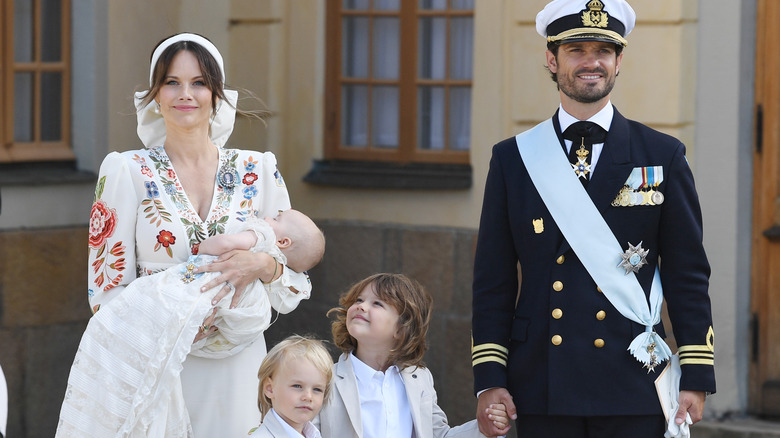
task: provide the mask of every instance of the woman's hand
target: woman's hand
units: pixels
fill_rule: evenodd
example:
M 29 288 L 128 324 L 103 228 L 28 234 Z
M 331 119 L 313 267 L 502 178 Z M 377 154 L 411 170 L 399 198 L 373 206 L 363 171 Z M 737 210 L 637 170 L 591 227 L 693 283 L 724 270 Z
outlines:
M 208 337 L 213 334 L 217 331 L 217 327 L 213 325 L 214 321 L 216 317 L 217 310 L 218 309 L 214 308 L 211 314 L 205 318 L 196 335 L 194 339 L 193 343 L 197 343 L 199 341 Z
M 230 308 L 235 308 L 246 287 L 253 281 L 259 279 L 267 284 L 280 276 L 283 268 L 272 256 L 262 252 L 256 253 L 244 250 L 233 250 L 220 255 L 217 260 L 208 265 L 202 266 L 196 269 L 195 273 L 206 272 L 221 272 L 221 274 L 210 281 L 201 288 L 201 292 L 205 292 L 221 285 L 222 287 L 212 301 L 213 306 L 234 290 Z

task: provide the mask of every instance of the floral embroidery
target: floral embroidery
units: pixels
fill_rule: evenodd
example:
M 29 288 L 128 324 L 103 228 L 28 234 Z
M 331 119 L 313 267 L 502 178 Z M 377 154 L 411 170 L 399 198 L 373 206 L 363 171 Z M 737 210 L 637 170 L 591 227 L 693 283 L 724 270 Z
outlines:
M 159 191 L 155 182 L 153 181 L 148 181 L 144 183 L 146 188 L 147 197 L 152 199 L 160 197 L 159 196 Z
M 204 231 L 201 223 L 196 223 L 182 217 L 180 221 L 184 224 L 188 239 L 189 239 L 189 244 L 191 248 L 195 245 L 203 241 L 207 236 L 205 231 Z
M 274 173 L 274 177 L 276 182 L 276 185 L 279 187 L 284 187 L 285 185 L 284 181 L 281 174 L 278 170 L 278 168 L 276 168 Z
M 97 249 L 104 245 L 108 237 L 112 235 L 116 227 L 117 221 L 117 215 L 116 210 L 108 207 L 103 200 L 97 199 L 92 207 L 89 228 L 89 244 L 93 249 Z
M 250 156 L 245 160 L 243 161 L 244 169 L 246 173 L 243 179 L 243 183 L 246 185 L 242 190 L 243 197 L 246 198 L 239 204 L 242 210 L 238 212 L 239 216 L 239 220 L 243 220 L 242 216 L 249 215 L 253 205 L 253 200 L 259 193 L 258 188 L 252 184 L 260 178 L 253 172 L 259 162 L 255 160 Z
M 98 274 L 94 280 L 94 284 L 105 292 L 119 284 L 124 276 L 120 273 L 126 268 L 126 260 L 122 257 L 125 253 L 125 247 L 122 241 L 115 242 L 110 250 L 106 252 L 108 238 L 112 236 L 116 228 L 118 220 L 116 210 L 108 207 L 104 201 L 100 199 L 105 185 L 106 176 L 102 176 L 96 188 L 95 201 L 92 207 L 89 228 L 89 243 L 90 251 L 97 250 L 95 260 L 91 265 L 95 274 Z M 110 254 L 114 260 L 110 263 L 105 262 Z M 109 270 L 118 273 L 113 277 L 109 274 Z
M 149 167 L 144 164 L 142 164 L 141 167 L 141 173 L 150 178 L 154 177 Z
M 256 186 L 250 185 L 252 186 L 246 186 L 242 191 L 245 199 L 250 200 L 258 194 L 258 190 Z
M 258 180 L 258 175 L 252 172 L 245 174 L 243 179 L 243 183 L 247 185 L 251 185 L 256 181 Z
M 198 255 L 200 242 L 193 244 L 191 248 L 191 254 L 194 255 Z
M 218 234 L 224 234 L 226 225 L 229 218 L 229 216 L 224 216 L 216 220 L 207 224 L 207 228 L 209 236 L 214 236 Z
M 157 251 L 162 247 L 164 247 L 169 257 L 173 257 L 172 249 L 169 246 L 175 244 L 176 238 L 170 231 L 165 230 L 161 230 L 157 236 L 157 242 L 155 245 L 154 250 Z

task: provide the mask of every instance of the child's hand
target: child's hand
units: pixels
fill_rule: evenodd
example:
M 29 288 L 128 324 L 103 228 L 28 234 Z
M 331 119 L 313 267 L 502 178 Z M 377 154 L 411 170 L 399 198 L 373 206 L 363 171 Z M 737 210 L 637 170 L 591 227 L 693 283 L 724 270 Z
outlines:
M 199 328 L 193 341 L 193 343 L 196 343 L 203 339 L 204 339 L 215 333 L 219 329 L 214 325 L 213 325 L 216 318 L 217 308 L 214 308 L 211 314 L 204 319 L 203 324 Z
M 495 427 L 499 429 L 505 429 L 509 424 L 509 418 L 507 414 L 505 404 L 491 404 L 485 411 L 488 417 L 492 422 Z

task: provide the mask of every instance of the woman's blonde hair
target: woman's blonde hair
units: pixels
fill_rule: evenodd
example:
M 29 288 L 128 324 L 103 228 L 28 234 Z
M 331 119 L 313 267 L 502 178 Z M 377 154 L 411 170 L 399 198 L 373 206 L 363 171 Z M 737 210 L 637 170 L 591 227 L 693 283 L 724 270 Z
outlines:
M 358 346 L 357 340 L 349 334 L 346 323 L 347 311 L 356 301 L 362 291 L 372 285 L 378 298 L 395 308 L 399 315 L 397 336 L 386 365 L 395 365 L 402 369 L 411 366 L 424 367 L 423 356 L 427 348 L 426 337 L 430 324 L 432 312 L 432 298 L 420 283 L 402 274 L 380 273 L 371 276 L 353 285 L 350 290 L 340 297 L 339 306 L 331 309 L 326 313 L 330 316 L 332 312 L 336 317 L 331 326 L 334 344 L 345 353 L 353 352 Z
M 328 397 L 332 375 L 333 361 L 322 341 L 308 337 L 297 335 L 292 335 L 277 344 L 268 352 L 261 365 L 258 372 L 259 383 L 258 406 L 261 412 L 262 420 L 272 407 L 272 402 L 264 393 L 263 387 L 266 380 L 273 377 L 276 372 L 286 363 L 292 360 L 308 359 L 325 377 L 327 382 L 324 393 L 324 401 Z

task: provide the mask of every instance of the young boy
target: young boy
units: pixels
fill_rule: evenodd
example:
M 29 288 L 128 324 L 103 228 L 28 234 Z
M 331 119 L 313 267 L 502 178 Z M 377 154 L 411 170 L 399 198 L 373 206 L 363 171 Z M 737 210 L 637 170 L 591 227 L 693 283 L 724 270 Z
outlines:
M 423 358 L 427 346 L 426 337 L 432 316 L 432 298 L 418 282 L 401 274 L 379 273 L 358 282 L 339 299 L 339 307 L 331 309 L 327 314 L 336 313 L 336 319 L 332 324 L 333 343 L 344 352 L 334 367 L 334 378 L 337 383 L 318 419 L 319 428 L 324 438 L 405 437 L 414 436 L 418 438 L 481 438 L 476 420 L 472 420 L 462 425 L 450 427 L 445 414 L 438 405 L 432 374 L 424 365 Z M 486 413 L 498 429 L 506 429 L 509 421 L 504 404 L 488 406 Z
M 262 422 L 259 427 L 250 432 L 250 436 L 256 438 L 321 438 L 320 433 L 310 421 L 320 412 L 324 399 L 328 396 L 332 371 L 332 359 L 322 343 L 316 340 L 294 335 L 282 341 L 269 351 L 262 363 L 258 372 L 260 382 L 258 404 L 262 417 Z

